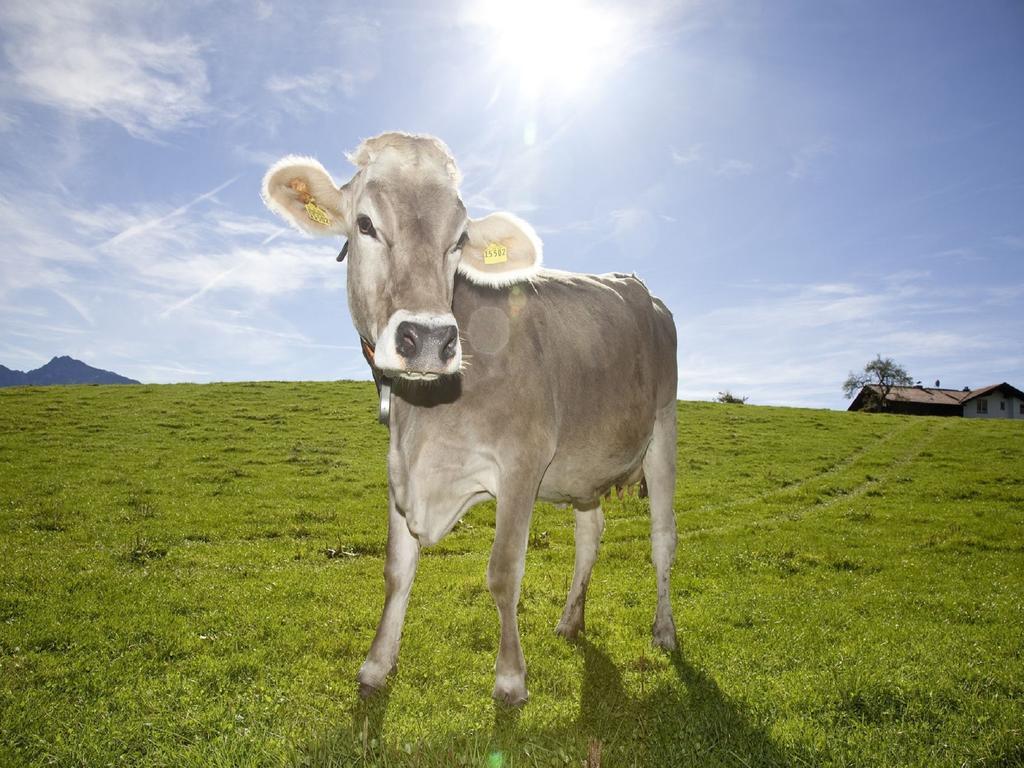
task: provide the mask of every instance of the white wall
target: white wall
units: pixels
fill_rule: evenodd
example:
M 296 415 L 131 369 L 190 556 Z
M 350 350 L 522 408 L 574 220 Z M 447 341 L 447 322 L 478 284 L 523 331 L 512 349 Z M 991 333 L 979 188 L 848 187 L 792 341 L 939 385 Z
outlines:
M 1024 419 L 1020 409 L 1022 401 L 1018 398 L 1005 396 L 997 391 L 982 398 L 977 398 L 964 405 L 963 417 L 970 418 L 1008 419 L 1006 418 Z M 978 402 L 983 399 L 988 400 L 988 412 L 978 414 L 977 409 Z M 1000 405 L 1001 401 L 1005 402 L 1005 410 L 1001 409 Z

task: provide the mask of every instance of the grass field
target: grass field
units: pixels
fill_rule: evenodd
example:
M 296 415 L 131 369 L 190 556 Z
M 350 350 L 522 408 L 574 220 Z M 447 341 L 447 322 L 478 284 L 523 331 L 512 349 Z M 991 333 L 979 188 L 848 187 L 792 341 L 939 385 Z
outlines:
M 531 700 L 521 711 L 497 709 L 490 699 L 498 626 L 484 576 L 494 521 L 493 505 L 478 506 L 442 544 L 425 552 L 413 592 L 398 674 L 387 692 L 363 704 L 353 682 L 382 606 L 386 504 L 385 429 L 376 425 L 374 388 L 368 383 L 257 383 L 201 386 L 75 387 L 0 390 L 0 764 L 107 766 L 379 765 L 577 766 L 600 749 L 600 765 L 1012 766 L 1024 764 L 1024 424 L 694 403 L 681 403 L 677 511 L 681 536 L 672 590 L 682 651 L 670 656 L 649 647 L 655 597 L 645 499 L 612 500 L 589 598 L 586 640 L 573 646 L 553 634 L 571 578 L 572 512 L 536 506 L 520 612 Z

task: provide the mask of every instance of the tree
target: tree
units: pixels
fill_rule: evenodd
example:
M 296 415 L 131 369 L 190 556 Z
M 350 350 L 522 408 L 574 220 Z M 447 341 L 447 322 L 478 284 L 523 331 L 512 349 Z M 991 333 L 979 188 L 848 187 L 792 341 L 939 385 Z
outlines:
M 728 389 L 724 392 L 719 392 L 716 401 L 721 403 L 738 404 L 744 404 L 748 400 L 747 396 L 740 397 L 733 395 Z
M 852 398 L 857 391 L 867 387 L 868 408 L 875 410 L 885 409 L 888 396 L 894 387 L 913 385 L 913 380 L 904 367 L 900 365 L 890 358 L 883 358 L 878 354 L 875 359 L 869 362 L 865 367 L 862 373 L 856 374 L 851 371 L 843 386 L 843 391 L 847 398 Z

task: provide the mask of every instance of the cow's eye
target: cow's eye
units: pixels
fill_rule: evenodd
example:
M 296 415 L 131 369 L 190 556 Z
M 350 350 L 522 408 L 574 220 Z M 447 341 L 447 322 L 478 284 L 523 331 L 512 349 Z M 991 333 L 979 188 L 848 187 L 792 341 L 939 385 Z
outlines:
M 376 232 L 372 222 L 368 216 L 364 215 L 359 215 L 357 218 L 357 226 L 361 234 L 376 238 Z

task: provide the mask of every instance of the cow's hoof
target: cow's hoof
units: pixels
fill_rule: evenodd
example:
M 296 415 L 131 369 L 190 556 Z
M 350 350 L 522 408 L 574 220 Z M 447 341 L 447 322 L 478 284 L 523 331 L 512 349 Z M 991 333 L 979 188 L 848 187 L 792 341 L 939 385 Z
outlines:
M 505 679 L 500 679 L 496 681 L 492 696 L 496 702 L 502 705 L 510 707 L 517 707 L 526 703 L 528 699 L 528 693 L 524 681 L 520 679 L 510 678 Z
M 667 621 L 655 622 L 653 629 L 653 637 L 652 644 L 656 647 L 663 649 L 670 652 L 677 649 L 676 629 L 673 621 L 670 617 Z
M 368 699 L 379 693 L 383 690 L 383 686 L 375 686 L 365 683 L 360 682 L 358 687 L 359 697 L 364 700 Z
M 365 699 L 384 688 L 387 683 L 388 676 L 397 670 L 397 664 L 393 665 L 388 670 L 368 660 L 360 668 L 357 678 L 359 685 L 359 693 L 360 697 Z
M 582 622 L 567 622 L 563 620 L 559 622 L 555 629 L 555 633 L 559 635 L 568 641 L 572 642 L 578 639 L 578 637 L 583 628 Z

